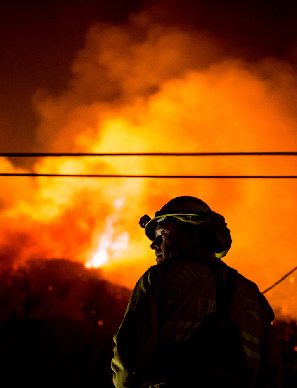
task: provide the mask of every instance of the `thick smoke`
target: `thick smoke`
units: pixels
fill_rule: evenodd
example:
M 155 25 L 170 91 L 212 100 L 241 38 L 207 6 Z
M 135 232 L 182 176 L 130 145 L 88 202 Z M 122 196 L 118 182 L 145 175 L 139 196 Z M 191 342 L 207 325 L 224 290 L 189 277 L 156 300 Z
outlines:
M 254 57 L 253 63 L 238 54 L 232 56 L 215 33 L 207 33 L 207 24 L 200 29 L 191 22 L 187 27 L 182 21 L 173 23 L 173 10 L 163 24 L 159 22 L 164 15 L 159 7 L 153 6 L 148 10 L 132 17 L 124 24 L 117 26 L 105 23 L 96 24 L 89 29 L 84 48 L 79 51 L 72 66 L 72 76 L 66 89 L 57 95 L 44 91 L 36 93 L 33 103 L 40 120 L 37 133 L 39 142 L 47 151 L 105 152 L 204 151 L 290 151 L 296 149 L 297 138 L 296 91 L 296 72 L 293 64 L 280 58 Z M 296 198 L 296 181 L 260 180 L 211 180 L 69 180 L 40 178 L 9 183 L 10 195 L 1 194 L 2 206 L 1 220 L 2 230 L 1 241 L 3 256 L 9 263 L 35 258 L 65 257 L 86 262 L 93 255 L 110 216 L 113 220 L 114 236 L 129 232 L 129 246 L 110 259 L 104 269 L 106 276 L 130 287 L 146 267 L 154 262 L 142 232 L 138 227 L 138 219 L 145 213 L 152 214 L 172 196 L 186 194 L 200 197 L 225 216 L 233 236 L 233 246 L 229 254 L 229 263 L 257 282 L 262 290 L 296 263 L 294 241 Z M 40 159 L 34 163 L 33 170 L 37 172 L 68 173 L 95 173 L 236 175 L 255 174 L 296 174 L 296 163 L 294 158 L 243 158 L 165 159 L 139 158 L 69 159 Z M 296 281 L 292 275 L 291 279 L 270 293 L 271 302 L 285 314 L 297 315 L 295 304 Z
M 200 30 L 215 38 L 224 50 L 226 56 L 235 56 L 246 61 L 253 61 L 268 57 L 273 57 L 287 60 L 296 65 L 296 51 L 297 29 L 294 16 L 297 9 L 296 3 L 289 0 L 264 0 L 260 1 L 254 0 L 239 2 L 235 0 L 222 1 L 218 0 L 187 0 L 183 2 L 172 0 L 153 1 L 150 10 L 151 15 L 162 23 L 181 26 L 190 30 Z

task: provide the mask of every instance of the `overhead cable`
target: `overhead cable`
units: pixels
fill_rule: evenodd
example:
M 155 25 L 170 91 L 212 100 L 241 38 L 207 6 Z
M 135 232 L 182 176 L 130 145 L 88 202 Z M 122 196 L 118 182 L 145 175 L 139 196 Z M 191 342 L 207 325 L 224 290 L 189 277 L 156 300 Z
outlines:
M 142 178 L 165 179 L 297 179 L 297 175 L 158 175 L 150 174 L 152 175 L 126 174 L 67 174 L 45 173 L 0 173 L 0 177 L 33 177 L 66 178 Z
M 297 266 L 295 267 L 283 276 L 277 281 L 274 283 L 269 287 L 262 292 L 264 294 L 266 293 L 275 287 L 283 281 L 290 275 L 297 270 Z
M 266 152 L 125 152 L 107 153 L 109 152 L 102 153 L 66 152 L 61 153 L 55 152 L 31 152 L 33 153 L 25 152 L 20 153 L 14 152 L 4 153 L 0 153 L 0 157 L 19 157 L 23 158 L 38 157 L 38 158 L 45 157 L 122 157 L 122 156 L 126 157 L 135 156 L 140 157 L 144 156 L 151 157 L 192 157 L 215 156 L 215 157 L 222 156 L 297 156 L 297 151 L 271 151 Z

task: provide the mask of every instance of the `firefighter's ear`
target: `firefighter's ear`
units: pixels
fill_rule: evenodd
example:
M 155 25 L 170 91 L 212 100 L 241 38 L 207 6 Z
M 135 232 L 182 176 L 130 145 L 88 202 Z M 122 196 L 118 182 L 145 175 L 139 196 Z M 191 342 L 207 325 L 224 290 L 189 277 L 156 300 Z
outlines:
M 198 234 L 198 236 L 200 239 L 205 249 L 210 252 L 214 253 L 218 253 L 226 250 L 227 248 L 225 232 L 218 229 L 216 225 L 210 222 L 206 222 L 199 225 Z

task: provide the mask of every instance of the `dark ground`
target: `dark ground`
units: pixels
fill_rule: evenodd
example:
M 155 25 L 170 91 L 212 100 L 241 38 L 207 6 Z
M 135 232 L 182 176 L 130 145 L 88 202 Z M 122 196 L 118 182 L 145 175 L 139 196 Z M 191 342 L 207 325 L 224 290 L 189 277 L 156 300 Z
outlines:
M 129 290 L 112 284 L 102 279 L 98 271 L 87 270 L 80 264 L 64 260 L 55 260 L 45 261 L 39 260 L 17 270 L 3 270 L 0 275 L 0 362 L 1 380 L 7 382 L 2 387 L 17 388 L 21 387 L 40 388 L 54 387 L 75 388 L 107 388 L 112 387 L 111 380 L 110 362 L 112 354 L 112 338 L 118 327 L 122 317 L 130 294 Z M 297 323 L 293 321 L 278 320 L 274 323 L 281 342 L 282 354 L 285 366 L 286 387 L 297 387 Z

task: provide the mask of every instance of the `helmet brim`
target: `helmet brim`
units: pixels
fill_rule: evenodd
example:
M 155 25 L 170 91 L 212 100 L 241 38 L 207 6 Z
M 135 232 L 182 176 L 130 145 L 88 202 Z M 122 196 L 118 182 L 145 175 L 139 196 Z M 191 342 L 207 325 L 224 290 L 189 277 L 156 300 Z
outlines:
M 172 213 L 168 214 L 165 214 L 156 216 L 155 218 L 151 219 L 146 223 L 145 228 L 145 233 L 148 238 L 153 241 L 155 238 L 155 232 L 158 224 L 163 221 L 169 218 L 173 221 L 178 222 L 190 223 L 196 225 L 200 224 L 201 222 L 205 222 L 205 219 L 202 218 L 201 215 L 190 213 L 192 214 L 178 213 L 170 214 Z

